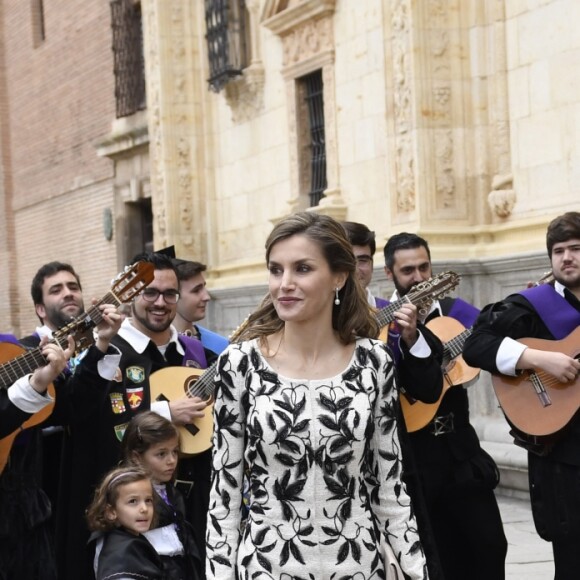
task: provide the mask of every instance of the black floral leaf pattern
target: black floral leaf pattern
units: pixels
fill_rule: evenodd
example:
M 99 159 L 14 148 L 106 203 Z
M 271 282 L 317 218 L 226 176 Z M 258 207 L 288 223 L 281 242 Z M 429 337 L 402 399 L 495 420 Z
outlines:
M 340 547 L 338 551 L 337 558 L 337 562 L 335 563 L 339 564 L 345 561 L 349 554 L 350 546 L 349 542 L 345 541 Z
M 289 544 L 288 542 L 284 542 L 284 544 L 280 554 L 280 558 L 279 563 L 280 567 L 281 567 L 285 566 L 288 561 L 290 554 L 290 549 Z
M 251 553 L 243 558 L 241 562 L 241 566 L 243 567 L 247 567 L 250 563 L 254 555 L 254 552 Z
M 273 543 L 263 546 L 260 547 L 260 551 L 263 553 L 268 553 L 272 551 L 276 546 L 277 544 L 277 542 L 273 542 Z
M 274 455 L 276 456 L 275 457 L 278 461 L 284 465 L 289 466 L 293 466 L 295 463 L 294 459 L 290 456 L 284 453 L 278 453 Z
M 308 428 L 310 424 L 310 420 L 309 419 L 305 419 L 300 421 L 294 425 L 292 431 L 295 433 L 299 433 L 303 431 Z
M 290 546 L 290 551 L 294 558 L 302 564 L 306 564 L 301 553 L 300 549 L 295 545 L 296 544 L 292 541 L 289 542 Z
M 319 417 L 319 421 L 326 427 L 334 431 L 338 431 L 338 425 L 336 421 L 328 416 L 323 415 Z
M 328 397 L 326 396 L 322 393 L 321 395 L 320 393 L 319 401 L 322 406 L 330 411 L 330 412 L 335 413 L 337 410 L 337 404 L 332 400 Z
M 361 551 L 360 546 L 355 540 L 350 540 L 350 542 L 349 542 L 352 555 L 352 556 L 356 562 L 360 564 L 361 555 Z
M 269 572 L 272 572 L 272 566 L 268 559 L 267 558 L 263 556 L 262 551 L 257 551 L 259 552 L 256 552 L 257 559 L 259 563 L 263 568 Z
M 243 375 L 246 375 L 248 369 L 249 359 L 247 355 L 243 355 L 240 359 L 240 360 L 237 366 L 237 372 Z

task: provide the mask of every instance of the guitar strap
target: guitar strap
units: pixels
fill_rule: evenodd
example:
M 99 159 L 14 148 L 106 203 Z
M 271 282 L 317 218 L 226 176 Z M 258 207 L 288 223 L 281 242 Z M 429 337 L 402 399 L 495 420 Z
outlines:
M 524 290 L 519 293 L 531 304 L 538 315 L 556 340 L 564 339 L 567 336 L 580 325 L 580 312 L 577 310 L 549 284 L 545 284 Z

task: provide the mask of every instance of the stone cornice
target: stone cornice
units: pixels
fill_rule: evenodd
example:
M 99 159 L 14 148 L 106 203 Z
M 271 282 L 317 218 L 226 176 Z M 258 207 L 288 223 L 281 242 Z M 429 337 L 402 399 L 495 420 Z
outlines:
M 283 35 L 288 33 L 303 23 L 311 19 L 323 17 L 333 14 L 335 10 L 336 0 L 306 0 L 288 8 L 279 11 L 280 0 L 266 1 L 261 20 L 262 24 L 276 34 Z

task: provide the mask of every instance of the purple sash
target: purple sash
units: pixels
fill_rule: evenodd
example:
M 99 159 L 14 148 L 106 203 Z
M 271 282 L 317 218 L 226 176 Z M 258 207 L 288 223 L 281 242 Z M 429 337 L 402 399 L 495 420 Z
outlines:
M 519 293 L 531 304 L 540 318 L 557 341 L 567 336 L 580 325 L 580 313 L 562 296 L 549 283 L 524 290 Z
M 479 310 L 474 306 L 459 298 L 455 298 L 453 303 L 447 315 L 448 316 L 453 318 L 460 322 L 465 328 L 470 328 L 475 322 L 479 314 Z
M 382 309 L 383 308 L 389 304 L 389 301 L 379 297 L 375 297 L 375 302 L 376 306 L 378 309 Z
M 199 339 L 193 337 L 189 337 L 184 335 L 180 335 L 179 340 L 184 348 L 185 352 L 182 363 L 183 366 L 193 367 L 203 369 L 207 369 L 207 362 L 203 345 Z
M 19 342 L 15 336 L 11 334 L 4 334 L 0 333 L 0 342 L 6 342 L 14 344 L 21 346 Z

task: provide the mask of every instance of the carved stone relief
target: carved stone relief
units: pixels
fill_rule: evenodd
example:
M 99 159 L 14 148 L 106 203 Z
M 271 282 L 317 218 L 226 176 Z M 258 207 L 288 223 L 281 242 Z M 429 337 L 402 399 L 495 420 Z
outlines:
M 451 68 L 449 52 L 450 39 L 447 30 L 448 26 L 446 4 L 445 0 L 430 0 L 427 15 L 429 26 L 427 37 L 429 44 L 429 52 L 430 58 L 429 65 L 432 81 L 430 110 L 432 114 L 430 120 L 431 131 L 429 136 L 434 140 L 435 196 L 435 210 L 447 210 L 457 206 L 455 178 L 453 169 L 454 143 L 452 128 L 453 124 L 452 113 L 452 92 L 450 84 Z
M 412 212 L 415 208 L 415 165 L 411 134 L 412 116 L 411 89 L 410 81 L 411 75 L 411 65 L 408 58 L 411 53 L 410 20 L 410 0 L 393 0 L 391 23 L 393 31 L 393 72 L 395 146 L 396 158 L 395 162 L 396 172 L 396 190 L 397 194 L 396 205 L 397 212 L 402 213 Z
M 180 250 L 191 250 L 194 240 L 191 148 L 189 144 L 190 132 L 188 115 L 179 112 L 188 101 L 187 80 L 190 73 L 187 58 L 188 53 L 185 26 L 186 19 L 182 3 L 178 1 L 170 3 L 169 19 L 165 17 L 166 4 L 153 0 L 143 3 L 143 18 L 147 33 L 147 53 L 146 57 L 148 106 L 150 113 L 149 121 L 151 166 L 153 188 L 152 205 L 155 229 L 155 246 L 164 247 L 173 241 L 169 239 L 168 220 L 178 216 Z M 161 118 L 173 120 L 169 132 L 163 129 Z M 163 70 L 166 75 L 162 84 L 160 74 L 163 60 Z

